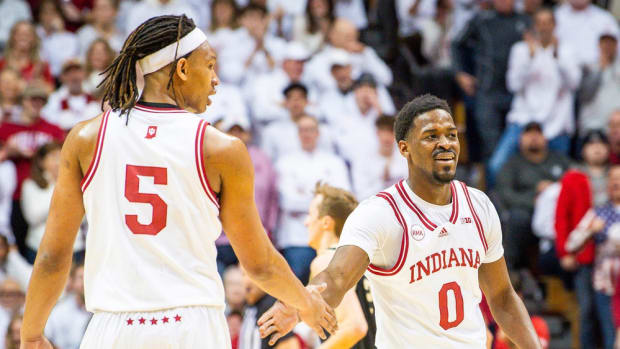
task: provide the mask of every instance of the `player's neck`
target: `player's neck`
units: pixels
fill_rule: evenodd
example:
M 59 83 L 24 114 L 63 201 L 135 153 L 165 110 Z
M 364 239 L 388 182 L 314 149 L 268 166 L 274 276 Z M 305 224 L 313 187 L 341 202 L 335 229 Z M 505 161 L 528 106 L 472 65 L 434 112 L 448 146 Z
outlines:
M 163 79 L 159 79 L 155 77 L 147 78 L 142 95 L 140 99 L 145 102 L 156 103 L 163 103 L 175 105 L 179 104 L 169 95 L 167 87 L 167 81 L 163 81 Z
M 441 206 L 450 204 L 452 196 L 450 185 L 450 183 L 438 183 L 425 180 L 422 176 L 418 176 L 413 180 L 411 174 L 405 183 L 418 197 L 427 202 L 432 204 Z M 412 184 L 413 181 L 415 185 Z
M 323 252 L 331 247 L 336 246 L 338 243 L 339 239 L 336 237 L 334 232 L 324 232 L 320 241 L 318 250 L 317 251 L 319 254 Z

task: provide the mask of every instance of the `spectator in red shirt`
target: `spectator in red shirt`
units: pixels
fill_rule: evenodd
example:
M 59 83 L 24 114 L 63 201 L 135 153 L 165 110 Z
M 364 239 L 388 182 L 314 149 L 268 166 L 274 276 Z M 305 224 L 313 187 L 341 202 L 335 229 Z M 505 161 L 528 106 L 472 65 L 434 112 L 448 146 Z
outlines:
M 613 112 L 610 117 L 609 122 L 608 135 L 610 146 L 610 156 L 609 160 L 610 164 L 615 165 L 620 164 L 620 109 Z
M 31 159 L 38 147 L 51 141 L 62 142 L 64 138 L 64 132 L 59 127 L 49 123 L 40 117 L 40 112 L 47 99 L 47 93 L 44 88 L 34 85 L 30 85 L 25 88 L 22 97 L 22 104 L 23 110 L 18 121 L 7 121 L 0 123 L 0 144 L 4 144 L 10 159 L 14 162 L 17 173 L 17 185 L 13 196 L 12 225 L 17 244 L 21 251 L 25 251 L 24 239 L 28 228 L 21 212 L 20 204 L 21 184 L 30 175 Z
M 33 24 L 28 21 L 19 21 L 12 28 L 8 42 L 4 52 L 4 57 L 0 59 L 0 70 L 8 67 L 20 72 L 23 79 L 29 82 L 35 81 L 45 83 L 50 90 L 53 88 L 54 82 L 49 65 L 39 58 L 40 43 Z

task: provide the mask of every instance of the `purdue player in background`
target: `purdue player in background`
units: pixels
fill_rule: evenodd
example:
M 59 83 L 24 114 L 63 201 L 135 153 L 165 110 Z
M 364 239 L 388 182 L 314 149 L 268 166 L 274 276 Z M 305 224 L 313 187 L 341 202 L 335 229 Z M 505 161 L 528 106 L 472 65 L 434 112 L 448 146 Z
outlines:
M 231 348 L 224 313 L 224 290 L 217 271 L 215 241 L 223 227 L 241 263 L 250 276 L 262 289 L 298 309 L 302 319 L 324 338 L 323 328 L 335 331 L 335 314 L 319 295 L 320 287 L 304 288 L 269 240 L 261 224 L 254 201 L 253 168 L 245 146 L 240 140 L 221 133 L 193 113 L 203 113 L 218 82 L 215 71 L 216 57 L 202 32 L 185 15 L 153 17 L 129 34 L 120 54 L 106 71 L 104 100 L 112 109 L 93 119 L 80 123 L 68 135 L 62 150 L 60 171 L 43 240 L 36 259 L 28 291 L 21 335 L 21 348 L 53 348 L 43 336 L 45 323 L 66 282 L 71 264 L 73 242 L 85 212 L 89 223 L 85 264 L 85 308 L 94 313 L 80 348 Z M 140 85 L 143 80 L 144 88 L 140 98 Z
M 345 190 L 325 184 L 317 183 L 305 224 L 309 232 L 309 246 L 317 251 L 317 256 L 311 264 L 311 277 L 315 276 L 325 269 L 334 255 L 344 223 L 350 214 L 358 204 L 353 194 Z M 346 292 L 341 303 L 335 310 L 339 325 L 339 329 L 325 341 L 321 344 L 320 349 L 337 348 L 373 349 L 376 329 L 373 304 L 367 279 L 363 277 L 353 288 Z
M 407 103 L 397 116 L 395 132 L 400 152 L 408 161 L 409 177 L 361 203 L 349 217 L 343 229 L 338 248 L 327 269 L 312 279 L 311 284 L 326 283 L 328 288 L 321 294 L 332 307 L 338 306 L 349 289 L 355 285 L 365 272 L 370 282 L 376 313 L 377 330 L 375 346 L 379 349 L 410 348 L 441 348 L 478 349 L 486 347 L 486 328 L 479 306 L 483 291 L 495 319 L 506 335 L 521 349 L 541 349 L 540 344 L 524 305 L 511 286 L 503 256 L 501 225 L 497 212 L 485 194 L 454 180 L 460 147 L 457 136 L 457 130 L 446 102 L 432 95 L 423 95 Z M 278 303 L 259 320 L 262 336 L 285 333 L 291 329 L 287 320 L 296 312 Z

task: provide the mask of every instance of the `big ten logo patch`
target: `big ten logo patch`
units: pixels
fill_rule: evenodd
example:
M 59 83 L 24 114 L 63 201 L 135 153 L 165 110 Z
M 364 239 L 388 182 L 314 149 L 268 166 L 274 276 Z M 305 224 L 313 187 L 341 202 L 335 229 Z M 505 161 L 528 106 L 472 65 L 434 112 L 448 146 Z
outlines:
M 145 137 L 146 139 L 150 139 L 155 137 L 157 132 L 157 126 L 149 126 L 147 130 L 146 136 Z
M 472 222 L 472 218 L 470 217 L 462 217 L 461 220 L 461 224 L 471 224 Z
M 413 225 L 410 231 L 410 233 L 412 238 L 417 241 L 421 241 L 425 237 L 425 233 L 422 227 L 418 225 Z

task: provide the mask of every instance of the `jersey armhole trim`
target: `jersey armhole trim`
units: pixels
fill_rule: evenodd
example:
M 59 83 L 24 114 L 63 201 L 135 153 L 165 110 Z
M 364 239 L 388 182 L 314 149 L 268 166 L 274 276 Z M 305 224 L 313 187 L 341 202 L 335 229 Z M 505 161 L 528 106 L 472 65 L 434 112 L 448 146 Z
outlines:
M 465 197 L 473 217 L 474 222 L 478 231 L 479 236 L 483 246 L 485 253 L 488 251 L 488 246 L 484 232 L 484 230 L 479 217 L 476 212 L 472 202 L 470 196 L 467 186 L 462 182 L 460 182 L 461 185 L 465 194 Z
M 459 204 L 457 188 L 453 181 L 449 184 L 451 185 L 452 199 L 452 211 L 450 219 L 450 223 L 455 224 L 456 224 L 458 218 L 459 212 Z
M 403 185 L 403 179 L 395 185 L 395 186 L 402 199 L 411 210 L 413 212 L 417 215 L 419 219 L 428 230 L 433 231 L 437 226 L 426 217 L 416 204 L 412 201 Z
M 95 150 L 94 154 L 88 169 L 85 174 L 81 181 L 81 188 L 82 192 L 85 192 L 93 178 L 95 174 L 99 164 L 103 147 L 108 120 L 110 111 L 107 111 L 103 116 L 100 123 Z
M 195 142 L 195 157 L 197 170 L 201 184 L 207 196 L 219 210 L 220 207 L 215 193 L 212 189 L 208 181 L 204 159 L 204 143 L 205 131 L 209 123 L 203 120 L 200 120 L 197 129 L 196 137 Z
M 391 207 L 397 219 L 403 230 L 400 251 L 398 259 L 395 264 L 391 269 L 386 269 L 370 264 L 367 268 L 368 271 L 374 274 L 382 276 L 391 276 L 397 274 L 401 270 L 405 263 L 409 247 L 408 231 L 407 224 L 391 194 L 386 192 L 380 192 L 377 196 L 386 200 Z

